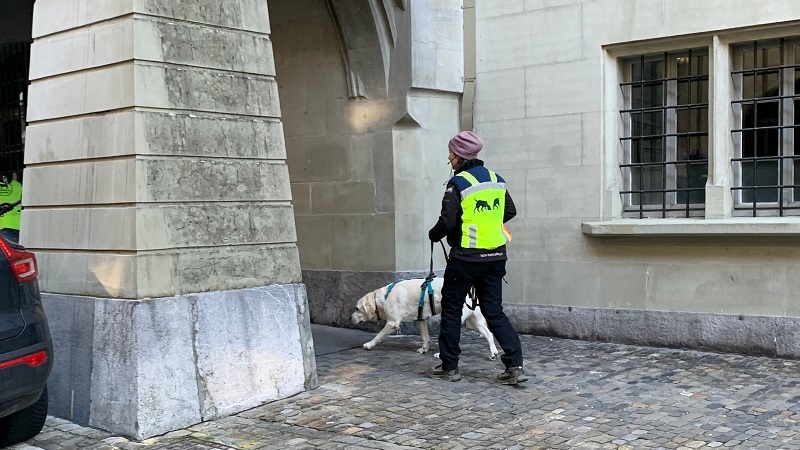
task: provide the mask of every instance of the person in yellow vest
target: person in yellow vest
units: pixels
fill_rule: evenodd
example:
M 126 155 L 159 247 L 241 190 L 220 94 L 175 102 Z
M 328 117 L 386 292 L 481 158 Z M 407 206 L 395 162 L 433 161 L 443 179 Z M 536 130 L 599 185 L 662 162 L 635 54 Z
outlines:
M 15 180 L 9 181 L 7 174 L 0 177 L 0 211 L 5 211 L 12 204 L 19 202 L 22 197 L 22 184 Z M 19 231 L 20 227 L 21 206 L 18 205 L 11 210 L 0 216 L 0 229 L 10 229 Z
M 449 143 L 449 162 L 455 174 L 448 183 L 443 197 L 441 214 L 436 224 L 429 232 L 429 239 L 435 243 L 446 237 L 451 249 L 444 276 L 441 309 L 441 331 L 438 339 L 441 363 L 428 369 L 428 377 L 456 382 L 461 379 L 458 367 L 460 348 L 461 317 L 465 299 L 471 287 L 475 287 L 480 307 L 488 325 L 504 352 L 501 359 L 507 369 L 497 377 L 501 383 L 511 385 L 526 381 L 520 339 L 502 308 L 502 286 L 507 257 L 506 245 L 512 238 L 503 224 L 516 216 L 516 208 L 501 176 L 485 167 L 483 162 L 476 157 L 485 144 L 474 132 L 467 131 L 458 133 Z

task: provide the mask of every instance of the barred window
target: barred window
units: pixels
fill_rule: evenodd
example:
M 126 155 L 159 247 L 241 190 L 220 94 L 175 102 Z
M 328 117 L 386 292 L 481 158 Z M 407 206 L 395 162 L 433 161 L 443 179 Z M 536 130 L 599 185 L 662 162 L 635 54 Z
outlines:
M 623 126 L 621 169 L 625 187 L 620 191 L 624 202 L 624 216 L 629 217 L 688 217 L 703 216 L 705 207 L 705 187 L 708 175 L 708 148 L 709 62 L 707 49 L 695 49 L 651 55 L 644 55 L 623 60 L 624 81 L 621 85 L 625 108 L 621 111 Z
M 800 122 L 800 95 L 798 91 L 800 84 L 800 41 L 796 39 L 781 39 L 770 41 L 758 41 L 734 47 L 734 68 L 733 74 L 734 92 L 733 110 L 734 116 L 733 136 L 735 157 L 732 161 L 735 180 L 732 190 L 737 215 L 768 216 L 800 215 L 800 136 L 796 135 Z

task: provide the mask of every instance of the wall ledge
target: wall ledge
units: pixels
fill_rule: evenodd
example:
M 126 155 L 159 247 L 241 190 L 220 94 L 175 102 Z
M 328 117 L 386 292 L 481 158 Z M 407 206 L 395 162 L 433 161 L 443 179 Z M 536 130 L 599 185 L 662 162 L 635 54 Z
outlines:
M 587 222 L 582 223 L 582 234 L 593 237 L 602 238 L 647 236 L 658 237 L 712 237 L 716 236 L 727 237 L 751 236 L 756 237 L 800 237 L 800 217 L 768 217 L 746 218 L 733 217 L 724 219 L 696 219 L 676 218 L 654 219 L 620 219 L 607 221 Z

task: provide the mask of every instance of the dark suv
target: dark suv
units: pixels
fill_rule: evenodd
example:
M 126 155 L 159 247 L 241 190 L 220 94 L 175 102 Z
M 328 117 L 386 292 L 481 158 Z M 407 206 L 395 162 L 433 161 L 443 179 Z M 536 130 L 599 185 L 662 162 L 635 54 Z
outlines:
M 47 321 L 41 302 L 37 278 L 38 270 L 35 255 L 17 244 L 16 233 L 11 230 L 0 230 L 0 318 L 0 447 L 30 439 L 40 432 L 46 419 L 48 402 L 46 383 L 52 368 L 52 344 Z

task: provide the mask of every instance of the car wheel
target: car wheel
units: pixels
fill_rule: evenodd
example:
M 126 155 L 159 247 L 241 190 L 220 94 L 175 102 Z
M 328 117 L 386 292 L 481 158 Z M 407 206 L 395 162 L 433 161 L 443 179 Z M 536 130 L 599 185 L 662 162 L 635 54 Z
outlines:
M 40 397 L 37 402 L 26 408 L 8 416 L 0 418 L 0 447 L 18 443 L 32 438 L 38 434 L 44 426 L 47 414 L 48 404 L 48 398 L 47 387 L 45 386 Z

